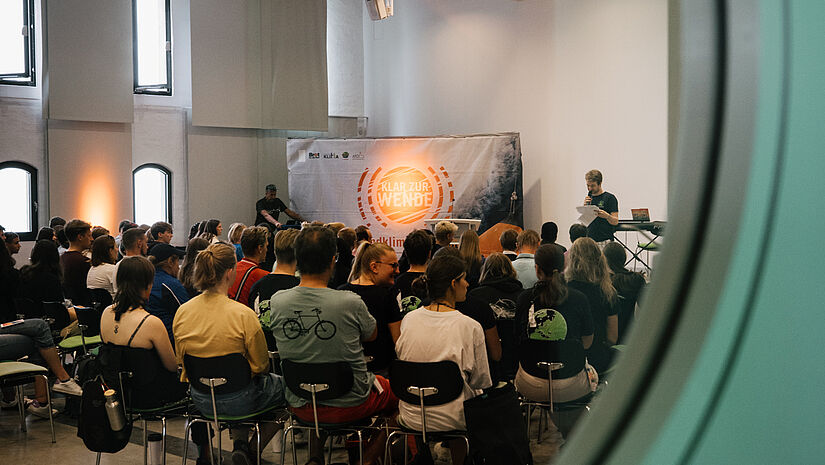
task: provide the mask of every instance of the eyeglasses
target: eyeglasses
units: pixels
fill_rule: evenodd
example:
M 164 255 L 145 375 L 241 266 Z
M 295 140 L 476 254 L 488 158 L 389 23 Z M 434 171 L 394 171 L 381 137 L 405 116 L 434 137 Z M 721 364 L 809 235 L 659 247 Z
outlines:
M 399 262 L 389 263 L 377 261 L 374 263 L 384 264 L 390 266 L 395 269 L 398 269 L 399 267 Z

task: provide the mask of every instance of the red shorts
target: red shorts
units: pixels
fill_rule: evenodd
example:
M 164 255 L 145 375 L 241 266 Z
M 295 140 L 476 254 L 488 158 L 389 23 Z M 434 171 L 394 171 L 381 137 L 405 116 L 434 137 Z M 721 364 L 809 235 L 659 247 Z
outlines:
M 322 423 L 345 423 L 367 418 L 376 414 L 385 412 L 389 413 L 397 410 L 398 400 L 391 389 L 389 380 L 376 374 L 376 381 L 382 386 L 383 392 L 379 393 L 376 387 L 372 386 L 368 398 L 361 405 L 346 407 L 318 406 L 318 421 Z M 314 422 L 312 405 L 311 402 L 303 406 L 290 409 L 297 417 L 306 422 Z

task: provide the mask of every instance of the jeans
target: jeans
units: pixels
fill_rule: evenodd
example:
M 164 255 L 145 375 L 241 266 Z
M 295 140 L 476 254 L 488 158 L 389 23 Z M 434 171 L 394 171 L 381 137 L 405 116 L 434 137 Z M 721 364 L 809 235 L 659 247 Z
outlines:
M 4 328 L 0 328 L 0 360 L 15 360 L 24 356 L 36 354 L 39 349 L 53 347 L 55 346 L 49 326 L 43 319 L 27 319 L 22 323 L 10 326 Z
M 275 374 L 268 373 L 255 376 L 247 387 L 237 392 L 220 395 L 216 395 L 216 407 L 219 415 L 226 416 L 244 416 L 274 405 L 281 406 L 285 405 L 283 378 Z M 202 392 L 192 388 L 191 397 L 196 407 L 202 412 L 211 414 L 212 410 L 211 395 L 209 391 Z

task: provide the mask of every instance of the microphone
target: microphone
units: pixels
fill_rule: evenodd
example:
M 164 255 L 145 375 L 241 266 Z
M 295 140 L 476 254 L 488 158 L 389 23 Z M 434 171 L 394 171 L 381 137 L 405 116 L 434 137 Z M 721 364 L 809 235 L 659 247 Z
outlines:
M 587 198 L 588 197 L 592 199 L 592 191 L 590 190 L 588 190 L 587 194 Z M 589 205 L 590 203 L 591 202 L 586 203 Z

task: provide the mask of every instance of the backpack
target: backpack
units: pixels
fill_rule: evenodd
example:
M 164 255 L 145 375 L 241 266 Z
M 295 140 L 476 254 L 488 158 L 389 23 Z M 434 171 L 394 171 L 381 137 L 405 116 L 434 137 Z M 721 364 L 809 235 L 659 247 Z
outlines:
M 465 463 L 476 465 L 533 465 L 533 460 L 529 446 L 529 441 L 518 398 L 513 385 L 508 383 L 502 387 L 487 389 L 483 395 L 477 396 L 464 402 L 464 411 L 470 447 L 470 453 Z
M 83 393 L 81 399 L 77 436 L 81 438 L 88 449 L 94 452 L 116 453 L 126 446 L 131 436 L 132 428 L 131 418 L 126 417 L 126 426 L 120 431 L 112 431 L 105 406 L 104 391 L 106 387 L 101 376 L 97 376 L 83 384 Z M 123 399 L 118 392 L 119 401 L 123 407 Z

